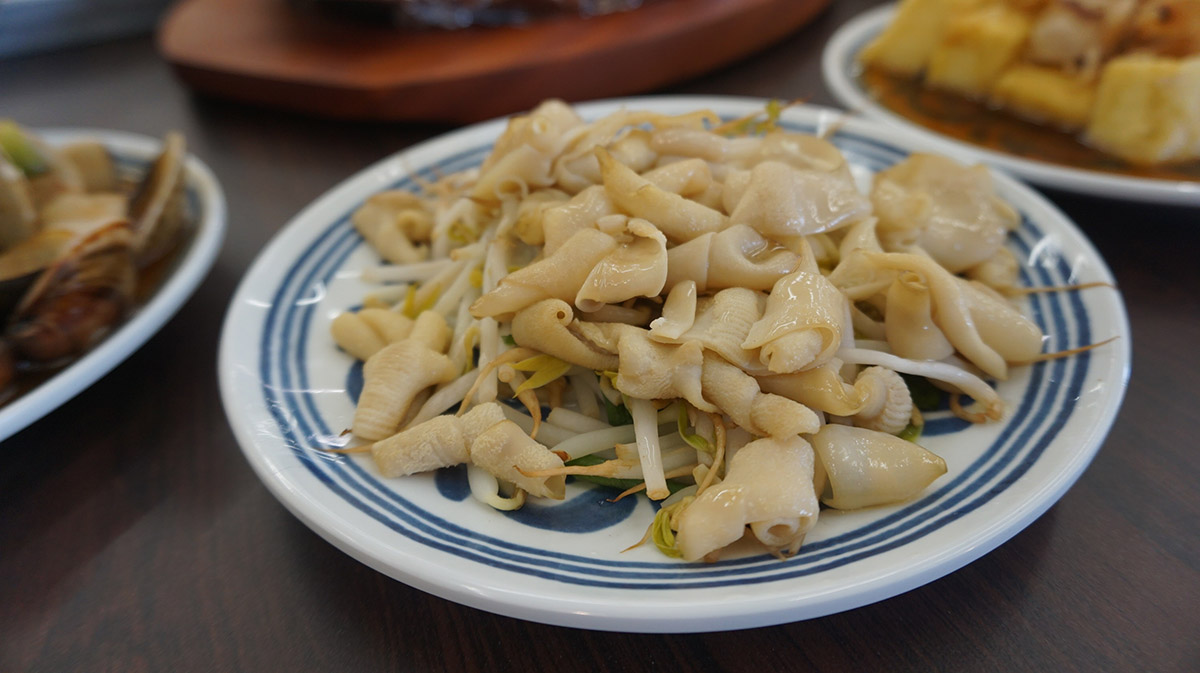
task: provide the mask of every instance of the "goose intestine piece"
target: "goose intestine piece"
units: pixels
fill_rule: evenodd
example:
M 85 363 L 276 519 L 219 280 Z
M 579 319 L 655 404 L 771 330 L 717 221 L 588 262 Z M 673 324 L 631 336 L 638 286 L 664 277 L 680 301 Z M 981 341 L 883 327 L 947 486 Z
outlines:
M 363 367 L 364 384 L 356 409 L 352 428 L 355 435 L 370 441 L 380 440 L 395 434 L 417 394 L 430 386 L 453 380 L 460 373 L 451 360 L 444 354 L 451 332 L 443 317 L 434 311 L 425 311 L 419 315 L 409 336 L 401 341 L 388 345 L 370 357 Z
M 993 256 L 981 263 L 966 270 L 965 274 L 967 278 L 977 281 L 1004 294 L 1019 294 L 1021 286 L 1020 277 L 1020 265 L 1014 254 L 1007 248 L 1001 247 Z
M 867 367 L 858 373 L 853 385 L 846 383 L 839 373 L 839 364 L 833 363 L 796 373 L 756 377 L 763 391 L 787 397 L 816 410 L 839 417 L 851 417 L 855 425 L 891 434 L 898 434 L 906 428 L 911 420 L 913 408 L 911 394 L 902 377 L 892 370 L 877 366 Z
M 498 403 L 492 402 L 475 406 L 462 416 L 448 415 L 438 416 L 404 430 L 371 445 L 371 454 L 384 477 L 398 477 L 466 463 L 470 460 L 470 448 L 477 437 L 490 427 L 505 420 L 505 415 Z
M 529 114 L 512 118 L 480 168 L 479 176 L 470 192 L 470 198 L 488 203 L 507 193 L 526 191 L 535 187 L 547 187 L 554 184 L 553 163 L 573 137 L 572 130 L 584 128 L 584 122 L 572 109 L 561 101 L 551 100 L 543 103 Z
M 401 264 L 416 262 L 428 257 L 428 247 L 415 244 L 429 241 L 434 222 L 433 215 L 422 197 L 407 191 L 398 189 L 381 192 L 371 196 L 351 216 L 352 224 L 368 243 L 385 259 L 392 263 Z
M 866 403 L 853 417 L 854 425 L 892 435 L 898 435 L 908 427 L 912 418 L 914 406 L 908 385 L 896 371 L 876 366 L 866 368 L 859 373 L 855 382 L 855 388 L 867 391 L 863 396 Z
M 662 291 L 667 277 L 668 263 L 665 237 L 660 230 L 648 221 L 638 218 L 632 218 L 622 223 L 625 231 L 619 235 L 620 244 L 593 267 L 575 297 L 575 304 L 581 311 L 594 312 L 608 304 L 618 304 L 629 299 L 639 297 L 657 297 Z
M 599 163 L 591 151 L 580 154 L 576 151 L 555 161 L 554 172 L 556 182 L 560 187 L 572 193 L 577 193 L 594 185 L 599 185 L 602 181 Z M 639 173 L 652 169 L 659 155 L 650 146 L 650 133 L 643 129 L 630 129 L 622 136 L 605 146 L 616 160 Z
M 379 308 L 365 308 L 358 311 L 347 311 L 340 314 L 332 321 L 330 328 L 332 337 L 337 345 L 356 359 L 365 361 L 388 345 L 402 340 L 409 336 L 413 328 L 414 321 L 401 313 L 392 310 Z
M 847 510 L 906 501 L 922 491 L 947 471 L 945 460 L 914 443 L 879 431 L 845 425 L 827 424 L 812 437 L 812 445 L 825 469 L 828 479 L 826 493 L 820 498 L 823 503 L 837 509 Z
M 491 426 L 480 434 L 470 445 L 470 460 L 472 464 L 483 469 L 499 479 L 510 482 L 534 496 L 562 500 L 565 496 L 565 475 L 538 477 L 525 476 L 526 474 L 563 467 L 563 460 L 545 446 L 532 439 L 515 423 L 508 419 Z
M 697 307 L 697 282 L 690 280 L 686 280 L 678 283 L 671 288 L 663 304 L 660 317 L 652 321 L 648 327 L 652 338 L 667 342 L 673 342 L 677 340 L 693 326 L 695 322 Z
M 673 115 L 634 110 L 621 110 L 597 120 L 579 129 L 555 163 L 555 173 L 559 186 L 568 191 L 578 191 L 601 181 L 599 164 L 593 152 L 596 147 L 605 147 L 624 164 L 639 172 L 650 168 L 658 157 L 650 138 L 653 134 L 677 128 L 702 129 L 705 124 L 720 120 L 713 112 L 703 110 L 692 113 Z
M 921 255 L 905 253 L 878 253 L 860 252 L 868 262 L 881 269 L 915 274 L 928 289 L 932 307 L 932 321 L 961 355 L 989 375 L 1002 380 L 1007 378 L 1007 362 L 1028 362 L 1041 352 L 1043 337 L 1040 328 L 1002 297 L 985 286 L 955 276 L 931 259 Z
M 513 318 L 511 325 L 513 339 L 517 345 L 536 349 L 572 364 L 599 371 L 615 371 L 618 367 L 618 358 L 614 353 L 608 352 L 585 337 L 579 330 L 572 308 L 567 302 L 557 299 L 546 299 L 521 310 Z
M 719 211 L 673 192 L 665 190 L 616 160 L 604 148 L 596 147 L 595 154 L 600 164 L 605 190 L 615 206 L 626 214 L 653 222 L 670 241 L 677 243 L 687 241 L 709 232 L 715 232 L 726 228 L 729 223 L 727 217 Z
M 650 339 L 649 332 L 635 327 L 611 325 L 609 343 L 615 342 L 619 359 L 614 387 L 629 397 L 646 400 L 671 399 L 684 399 L 702 411 L 715 412 L 719 409 L 705 397 L 703 379 L 705 360 L 703 347 L 697 342 L 690 342 L 679 345 L 658 343 Z
M 832 172 L 846 163 L 841 151 L 829 141 L 816 136 L 777 129 L 760 136 L 724 136 L 710 130 L 688 127 L 675 127 L 658 130 L 652 135 L 651 147 L 665 157 L 681 156 L 701 158 L 715 167 L 730 166 L 734 168 L 748 168 L 765 160 L 781 161 L 799 168 L 813 168 Z
M 840 149 L 830 141 L 816 135 L 776 130 L 763 136 L 753 155 L 746 158 L 745 165 L 751 165 L 767 160 L 780 161 L 800 169 L 813 169 L 829 173 L 842 172 L 849 175 L 849 166 Z
M 688 158 L 664 164 L 642 173 L 642 177 L 662 189 L 685 197 L 704 201 L 701 196 L 719 184 L 714 180 L 710 164 L 699 158 Z
M 572 302 L 594 267 L 618 246 L 617 239 L 597 229 L 584 228 L 578 231 L 558 249 L 544 257 L 503 277 L 496 289 L 483 295 L 471 304 L 470 311 L 475 318 L 493 317 L 503 320 L 525 307 L 546 298 L 556 298 Z
M 813 485 L 814 471 L 814 451 L 810 444 L 798 436 L 758 439 L 739 448 L 728 461 L 725 480 L 706 489 L 679 514 L 676 544 L 684 559 L 690 561 L 702 559 L 740 539 L 748 526 L 756 537 L 773 551 L 794 554 L 817 519 L 819 506 Z
M 743 345 L 752 325 L 762 317 L 767 298 L 761 293 L 745 288 L 736 287 L 722 290 L 711 297 L 697 299 L 696 310 L 691 326 L 677 338 L 671 338 L 661 331 L 649 333 L 652 339 L 665 343 L 698 343 L 707 350 L 714 352 L 743 369 L 753 373 L 766 373 L 760 361 L 757 349 L 747 350 Z
M 778 279 L 795 270 L 798 258 L 794 253 L 768 240 L 748 225 L 735 225 L 716 233 L 707 233 L 667 250 L 667 276 L 665 286 L 668 290 L 684 280 L 694 281 L 699 292 L 735 287 L 763 290 L 771 288 Z
M 777 238 L 802 236 L 835 230 L 871 215 L 871 202 L 857 187 L 847 165 L 831 171 L 815 169 L 800 169 L 781 161 L 767 160 L 757 164 L 752 169 L 731 172 L 724 181 L 723 202 L 731 223 L 749 225 L 766 236 Z
M 602 185 L 594 185 L 579 192 L 565 203 L 547 208 L 540 222 L 542 229 L 541 236 L 544 242 L 543 252 L 547 256 L 554 254 L 564 243 L 581 230 L 595 227 L 597 220 L 616 213 L 616 209 Z
M 848 313 L 845 297 L 829 280 L 818 272 L 799 269 L 775 283 L 768 298 L 763 316 L 753 324 L 740 347 L 746 350 L 759 349 L 759 361 L 772 372 L 781 373 L 799 371 L 821 364 L 829 359 L 841 344 L 845 317 Z
M 810 408 L 787 398 L 762 392 L 757 381 L 738 367 L 711 353 L 705 353 L 701 383 L 706 398 L 732 419 L 740 427 L 756 436 L 785 437 L 800 434 L 812 434 L 820 427 L 820 419 Z
M 684 399 L 700 410 L 710 412 L 718 411 L 728 416 L 738 426 L 756 436 L 786 436 L 815 432 L 821 421 L 811 409 L 793 400 L 762 392 L 755 378 L 717 354 L 705 350 L 699 341 L 690 340 L 677 344 L 662 343 L 652 340 L 647 330 L 623 324 L 580 323 L 579 327 L 589 341 L 602 348 L 615 349 L 620 359 L 614 388 L 632 398 L 648 400 Z
M 562 244 L 581 229 L 596 227 L 597 222 L 610 215 L 617 214 L 618 210 L 602 184 L 595 184 L 582 189 L 566 202 L 549 205 L 542 211 L 540 218 L 531 218 L 523 223 L 518 222 L 518 230 L 523 241 L 532 245 L 542 244 L 546 255 L 554 253 Z M 702 195 L 720 184 L 714 182 L 707 164 L 699 159 L 679 161 L 660 168 L 647 171 L 642 177 L 660 189 L 683 196 Z M 540 231 L 526 231 L 535 227 L 540 227 Z
M 571 196 L 559 189 L 542 189 L 532 192 L 523 199 L 518 208 L 516 219 L 513 225 L 512 232 L 517 238 L 528 245 L 535 246 L 541 246 L 545 244 L 545 217 L 548 211 L 565 205 L 570 202 Z
M 829 280 L 844 293 L 849 301 L 854 302 L 865 300 L 886 289 L 896 277 L 896 272 L 881 269 L 876 265 L 870 262 L 864 252 L 884 252 L 876 234 L 877 218 L 871 217 L 863 220 L 846 229 L 838 248 L 838 263 L 828 276 Z
M 885 338 L 894 353 L 907 359 L 940 361 L 955 353 L 955 348 L 933 319 L 933 305 L 929 288 L 923 277 L 916 273 L 904 272 L 899 275 L 887 289 L 884 322 Z
M 877 231 L 883 247 L 888 250 L 903 251 L 915 244 L 952 273 L 959 273 L 988 260 L 1000 250 L 1009 231 L 1016 229 L 1020 222 L 1020 214 L 996 194 L 990 173 L 983 165 L 965 166 L 945 157 L 925 154 L 914 154 L 903 161 L 879 173 L 870 195 L 879 221 Z
M 526 115 L 520 115 L 510 118 L 504 131 L 495 141 L 491 150 L 481 166 L 481 173 L 487 173 L 506 156 L 514 150 L 525 145 L 530 145 L 546 153 L 558 153 L 571 138 L 566 134 L 572 129 L 582 128 L 585 122 L 571 107 L 560 100 L 552 100 L 545 101 Z
M 751 137 L 726 137 L 705 129 L 681 127 L 656 130 L 651 139 L 651 147 L 661 155 L 669 157 L 691 157 L 701 159 L 717 167 L 733 164 L 738 165 L 753 155 L 760 147 L 761 142 L 759 138 Z

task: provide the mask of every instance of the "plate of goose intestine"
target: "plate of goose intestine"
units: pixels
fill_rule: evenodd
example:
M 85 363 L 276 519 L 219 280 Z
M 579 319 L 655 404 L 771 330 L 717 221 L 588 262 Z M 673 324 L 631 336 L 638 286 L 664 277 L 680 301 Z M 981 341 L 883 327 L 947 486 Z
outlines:
M 231 303 L 223 331 L 218 373 L 228 417 L 249 462 L 274 495 L 312 529 L 358 560 L 411 586 L 466 605 L 529 620 L 595 629 L 656 632 L 736 629 L 815 617 L 881 600 L 947 574 L 1006 541 L 1062 496 L 1098 450 L 1119 406 L 1129 371 L 1129 331 L 1121 298 L 1102 259 L 1069 220 L 1033 191 L 984 167 L 925 152 L 886 127 L 826 109 L 741 98 L 631 98 L 572 106 L 550 100 L 529 113 L 465 128 L 384 159 L 345 181 L 296 216 L 254 263 Z
M 224 233 L 224 200 L 219 184 L 204 164 L 187 153 L 184 136 L 172 131 L 162 141 L 136 134 L 96 129 L 36 129 L 0 119 L 0 310 L 4 326 L 0 336 L 0 440 L 9 437 L 91 385 L 149 339 L 189 297 L 213 262 Z

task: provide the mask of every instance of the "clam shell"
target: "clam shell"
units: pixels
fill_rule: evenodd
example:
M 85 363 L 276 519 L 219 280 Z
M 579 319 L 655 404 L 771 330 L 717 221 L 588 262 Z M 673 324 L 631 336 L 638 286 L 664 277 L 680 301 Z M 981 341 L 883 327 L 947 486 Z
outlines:
M 186 197 L 183 170 L 186 153 L 186 144 L 182 135 L 176 132 L 166 134 L 163 151 L 155 161 L 135 191 L 129 206 L 129 217 L 133 225 L 133 249 L 136 262 L 139 267 L 144 267 L 161 258 L 175 245 L 190 219 Z

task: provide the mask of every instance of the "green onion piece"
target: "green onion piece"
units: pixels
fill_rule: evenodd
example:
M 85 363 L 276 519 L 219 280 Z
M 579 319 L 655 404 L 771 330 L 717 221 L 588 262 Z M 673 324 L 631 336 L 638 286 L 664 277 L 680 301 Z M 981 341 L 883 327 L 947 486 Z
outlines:
M 661 508 L 656 515 L 652 527 L 652 539 L 657 548 L 666 556 L 677 558 L 682 556 L 676 545 L 675 535 L 670 525 L 670 511 L 674 508 Z
M 765 133 L 775 129 L 779 118 L 785 106 L 783 102 L 777 99 L 771 99 L 766 106 L 766 112 L 767 118 L 764 120 L 755 124 L 754 133 Z
M 607 419 L 610 425 L 614 426 L 629 425 L 633 424 L 631 412 L 623 405 L 619 405 L 612 403 L 605 395 L 600 396 L 604 403 Z
M 679 433 L 686 443 L 696 450 L 708 453 L 714 453 L 714 448 L 707 438 L 697 433 L 688 431 L 687 418 L 687 405 L 682 403 L 679 406 L 679 410 L 677 422 Z
M 916 441 L 922 435 L 923 426 L 919 426 L 909 423 L 907 427 L 897 435 L 900 438 L 915 443 Z
M 40 149 L 31 141 L 25 131 L 18 124 L 11 120 L 0 120 L 0 150 L 29 178 L 46 172 L 50 169 L 50 165 Z
M 569 363 L 549 355 L 539 355 L 513 364 L 514 368 L 523 371 L 533 371 L 532 375 L 514 391 L 518 394 L 527 390 L 539 388 L 565 375 L 570 369 L 572 365 Z
M 510 346 L 516 347 L 517 345 L 514 338 L 510 335 L 503 335 L 501 338 L 504 343 Z
M 914 404 L 920 411 L 930 411 L 938 409 L 942 404 L 945 393 L 933 385 L 925 377 L 905 374 L 901 375 L 909 389 Z

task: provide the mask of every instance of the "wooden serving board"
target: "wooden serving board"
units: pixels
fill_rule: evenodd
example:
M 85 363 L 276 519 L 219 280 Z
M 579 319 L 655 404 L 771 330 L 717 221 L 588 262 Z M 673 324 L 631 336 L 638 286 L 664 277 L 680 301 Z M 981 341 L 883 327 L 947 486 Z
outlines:
M 558 16 L 511 27 L 482 27 L 449 31 L 369 25 L 301 10 L 282 0 L 182 0 L 166 16 L 158 31 L 159 49 L 187 84 L 199 91 L 218 96 L 339 118 L 471 122 L 529 109 L 548 96 L 573 101 L 638 93 L 694 76 L 747 55 L 782 38 L 804 25 L 831 0 L 648 0 L 640 9 L 597 17 Z

